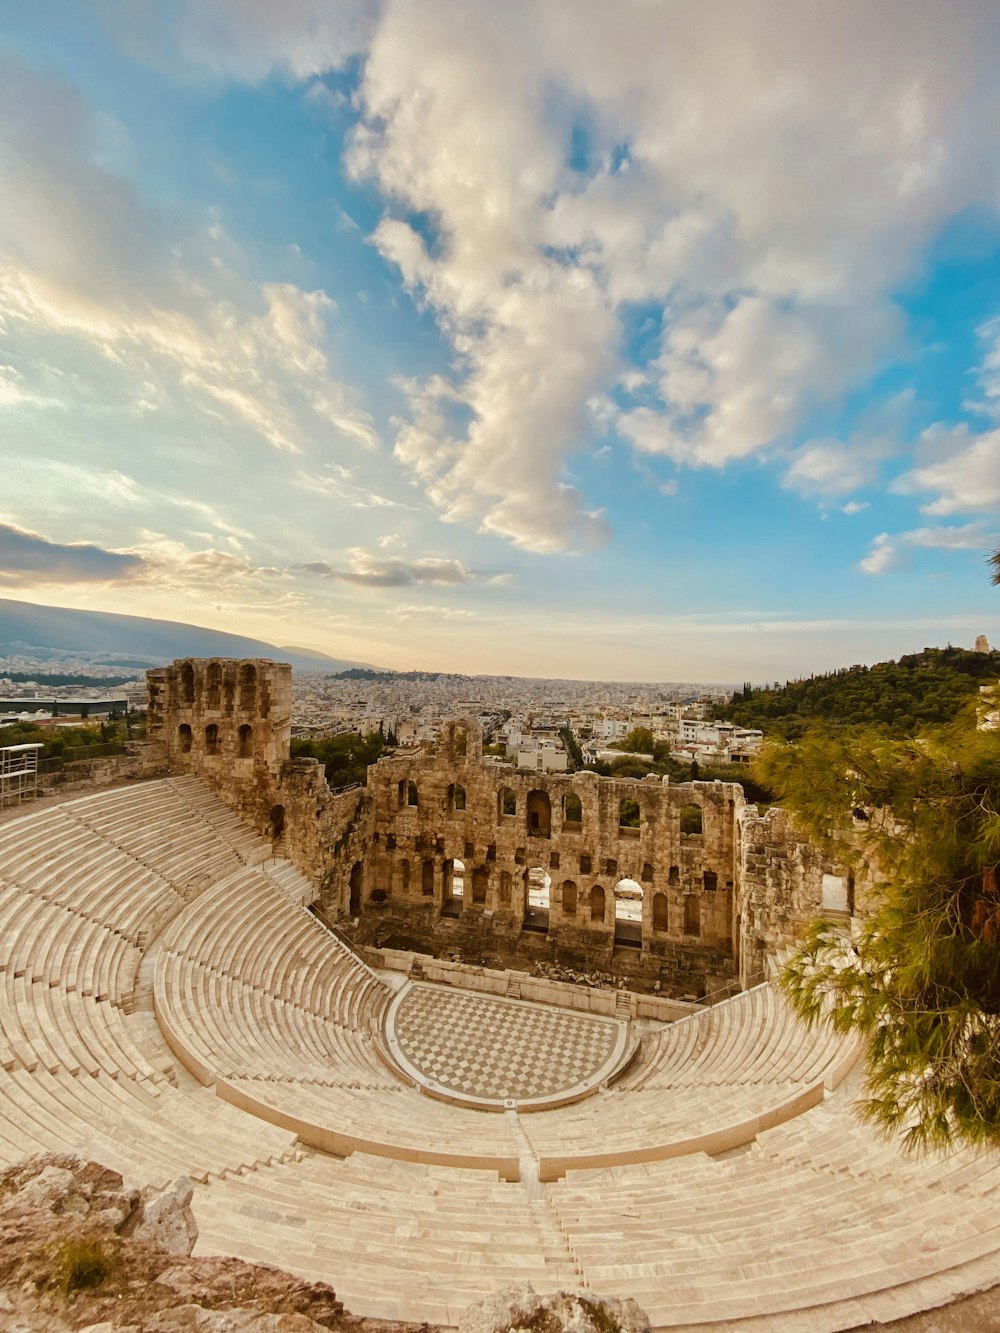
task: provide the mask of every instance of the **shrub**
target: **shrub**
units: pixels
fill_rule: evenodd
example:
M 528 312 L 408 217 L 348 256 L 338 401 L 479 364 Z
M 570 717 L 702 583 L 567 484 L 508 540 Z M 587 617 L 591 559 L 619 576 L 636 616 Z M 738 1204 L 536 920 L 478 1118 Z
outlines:
M 55 1278 L 58 1286 L 67 1293 L 86 1288 L 98 1286 L 107 1276 L 110 1270 L 110 1260 L 99 1240 L 88 1238 L 73 1238 L 64 1241 L 58 1249 L 55 1266 Z

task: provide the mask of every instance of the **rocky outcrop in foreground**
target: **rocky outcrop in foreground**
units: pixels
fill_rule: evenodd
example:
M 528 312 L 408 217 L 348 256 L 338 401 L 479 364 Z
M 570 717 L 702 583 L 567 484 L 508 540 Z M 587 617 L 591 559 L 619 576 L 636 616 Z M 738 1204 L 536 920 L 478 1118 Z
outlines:
M 280 1269 L 229 1258 L 191 1258 L 198 1231 L 190 1206 L 192 1184 L 182 1177 L 164 1190 L 126 1188 L 120 1175 L 97 1164 L 60 1154 L 29 1159 L 0 1173 L 0 1328 L 10 1333 L 204 1333 L 320 1333 L 332 1329 L 348 1333 L 415 1333 L 419 1325 L 388 1325 L 347 1315 L 330 1286 L 301 1281 Z
M 541 1297 L 527 1281 L 497 1292 L 466 1310 L 459 1320 L 459 1333 L 595 1333 L 650 1333 L 650 1320 L 633 1299 L 603 1298 L 585 1289 L 555 1292 Z
M 427 1325 L 392 1323 L 349 1315 L 328 1285 L 302 1281 L 276 1267 L 229 1258 L 193 1258 L 191 1253 L 197 1239 L 197 1226 L 191 1208 L 192 1182 L 182 1177 L 164 1189 L 127 1189 L 118 1173 L 70 1155 L 54 1154 L 27 1160 L 0 1172 L 0 1328 L 5 1333 L 325 1333 L 430 1333 Z M 589 1292 L 562 1292 L 540 1298 L 527 1283 L 496 1294 L 463 1314 L 460 1333 L 503 1333 L 523 1327 L 534 1333 L 649 1333 L 649 1322 L 634 1301 L 603 1300 Z

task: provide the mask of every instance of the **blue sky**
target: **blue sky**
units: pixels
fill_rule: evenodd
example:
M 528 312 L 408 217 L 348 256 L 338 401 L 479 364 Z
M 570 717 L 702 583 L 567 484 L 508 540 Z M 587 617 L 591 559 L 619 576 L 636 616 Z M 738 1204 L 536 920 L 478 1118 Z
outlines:
M 991 4 L 729 2 L 665 3 L 291 0 L 176 0 L 126 7 L 95 0 L 31 7 L 0 4 L 0 596 L 186 620 L 398 667 L 640 679 L 771 680 L 1000 632 L 984 559 L 1000 538 L 1000 87 L 1000 12 Z

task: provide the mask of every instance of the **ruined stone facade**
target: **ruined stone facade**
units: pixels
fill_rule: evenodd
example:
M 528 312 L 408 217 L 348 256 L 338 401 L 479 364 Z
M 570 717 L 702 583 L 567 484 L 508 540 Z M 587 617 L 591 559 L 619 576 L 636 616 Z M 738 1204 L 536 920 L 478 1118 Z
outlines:
M 149 673 L 148 738 L 164 747 L 172 769 L 196 772 L 320 887 L 322 908 L 334 920 L 359 922 L 361 941 L 492 955 L 531 954 L 573 966 L 680 979 L 703 990 L 738 971 L 744 985 L 760 979 L 769 956 L 796 937 L 822 907 L 835 871 L 777 809 L 760 816 L 736 783 L 601 778 L 592 773 L 532 774 L 482 756 L 482 731 L 472 717 L 449 722 L 438 749 L 382 759 L 369 770 L 367 787 L 331 793 L 318 760 L 290 758 L 291 669 L 274 661 L 181 660 Z

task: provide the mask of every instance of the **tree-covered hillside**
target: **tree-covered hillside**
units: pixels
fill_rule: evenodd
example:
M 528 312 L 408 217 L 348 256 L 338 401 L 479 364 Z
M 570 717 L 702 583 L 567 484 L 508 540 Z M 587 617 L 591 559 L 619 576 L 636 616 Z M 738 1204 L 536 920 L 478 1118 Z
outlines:
M 1000 678 L 1000 652 L 980 653 L 950 646 L 942 649 L 929 649 L 870 667 L 856 666 L 760 690 L 748 686 L 734 695 L 732 702 L 717 708 L 716 714 L 742 726 L 759 727 L 772 736 L 796 739 L 814 722 L 846 726 L 873 725 L 892 735 L 910 735 L 929 725 L 950 722 L 977 693 L 980 685 Z

